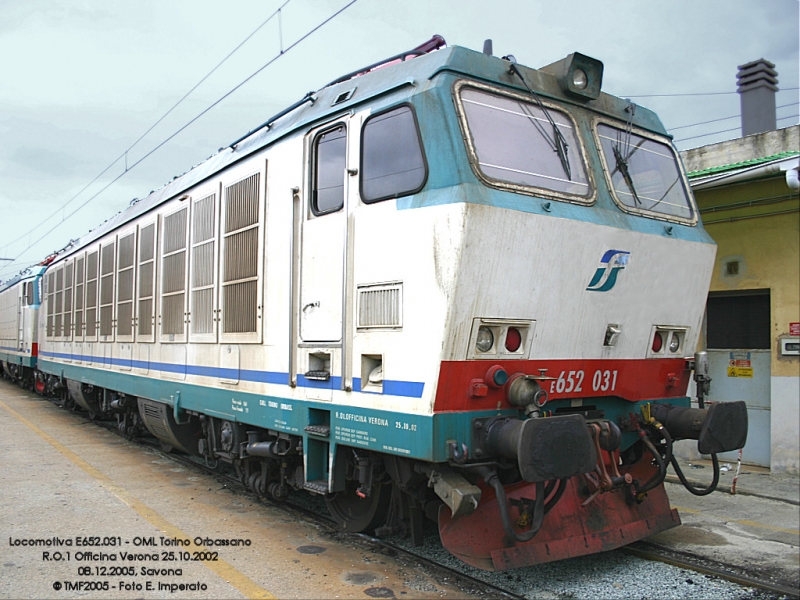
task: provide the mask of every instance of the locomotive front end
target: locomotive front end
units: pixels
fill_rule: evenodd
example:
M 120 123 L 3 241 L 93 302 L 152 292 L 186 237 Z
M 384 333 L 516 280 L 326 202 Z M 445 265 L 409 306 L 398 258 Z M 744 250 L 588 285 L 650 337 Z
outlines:
M 702 396 L 708 382 L 701 358 L 686 358 L 697 345 L 716 247 L 703 229 L 676 151 L 654 113 L 600 92 L 603 63 L 577 53 L 541 70 L 526 69 L 508 57 L 493 80 L 453 77 L 452 94 L 468 162 L 482 192 L 463 207 L 464 244 L 458 254 L 460 278 L 450 299 L 450 343 L 445 344 L 433 415 L 443 420 L 439 445 L 447 448 L 450 469 L 462 476 L 436 491 L 444 503 L 437 516 L 443 546 L 464 561 L 482 569 L 503 570 L 616 548 L 680 524 L 677 511 L 670 508 L 663 484 L 670 463 L 685 481 L 673 456 L 674 440 L 697 439 L 699 452 L 712 455 L 744 446 L 748 421 L 744 402 L 703 406 Z M 687 391 L 694 370 L 701 406 L 693 409 Z M 468 495 L 475 510 L 454 509 L 447 498 Z M 694 494 L 710 493 L 717 480 L 707 489 L 688 488 Z

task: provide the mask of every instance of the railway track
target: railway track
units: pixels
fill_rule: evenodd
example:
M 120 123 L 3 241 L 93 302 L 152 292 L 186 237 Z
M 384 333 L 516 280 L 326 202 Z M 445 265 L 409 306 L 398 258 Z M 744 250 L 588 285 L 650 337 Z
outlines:
M 746 587 L 757 588 L 777 597 L 783 597 L 796 598 L 800 597 L 798 587 L 790 582 L 774 581 L 761 574 L 752 573 L 739 566 L 725 564 L 692 554 L 663 548 L 645 541 L 638 541 L 620 549 L 624 553 L 647 560 L 666 563 L 683 569 L 687 569 L 710 576 L 721 578 Z
M 535 592 L 520 591 L 520 586 L 493 583 L 504 578 L 512 583 L 521 579 L 512 572 L 503 574 L 481 572 L 453 559 L 454 567 L 430 555 L 430 549 L 421 551 L 399 540 L 384 539 L 362 534 L 342 533 L 328 516 L 321 498 L 306 494 L 290 496 L 288 500 L 282 502 L 259 497 L 241 483 L 230 466 L 222 462 L 214 467 L 207 466 L 203 460 L 178 453 L 165 451 L 157 441 L 146 438 L 131 439 L 121 434 L 112 421 L 92 421 L 97 424 L 131 441 L 147 446 L 153 451 L 176 463 L 212 477 L 234 493 L 289 512 L 312 522 L 332 538 L 343 539 L 373 553 L 405 558 L 408 562 L 421 564 L 435 578 L 446 580 L 468 593 L 484 597 L 518 599 L 536 597 Z M 709 578 L 723 580 L 755 590 L 740 597 L 755 600 L 765 600 L 783 598 L 798 598 L 798 588 L 792 586 L 792 582 L 777 581 L 767 575 L 752 572 L 742 567 L 722 563 L 688 553 L 665 549 L 645 541 L 639 541 L 607 554 L 618 553 L 646 561 L 662 563 Z M 431 545 L 438 545 L 438 536 L 430 535 Z M 573 594 L 564 596 L 560 594 L 552 597 L 581 597 Z M 539 568 L 550 568 L 552 562 Z

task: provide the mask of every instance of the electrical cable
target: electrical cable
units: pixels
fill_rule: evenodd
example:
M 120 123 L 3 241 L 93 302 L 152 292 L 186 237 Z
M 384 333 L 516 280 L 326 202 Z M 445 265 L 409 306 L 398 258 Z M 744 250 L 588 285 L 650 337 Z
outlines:
M 725 95 L 740 94 L 736 90 L 731 92 L 719 92 L 697 93 L 660 94 L 636 95 L 622 95 L 619 97 L 632 98 L 666 97 L 689 97 L 702 96 Z M 777 91 L 795 91 L 799 89 L 797 86 L 792 88 L 782 88 Z
M 738 114 L 722 118 L 714 119 L 707 121 L 701 122 L 685 125 L 673 127 L 668 128 L 668 131 L 674 131 L 680 129 L 722 121 L 740 117 L 742 113 L 738 113 Z M 800 104 L 799 102 L 792 103 L 776 106 L 776 110 L 779 109 Z
M 138 165 L 220 103 L 261 72 L 340 14 L 358 1 L 352 0 L 350 2 L 317 25 L 266 63 L 227 92 L 168 137 L 135 162 L 125 171 L 120 174 L 62 219 L 62 221 L 50 229 L 46 233 L 30 244 L 14 258 L 14 263 L 26 252 L 64 223 L 68 219 L 79 211 L 126 174 Z
M 734 131 L 739 131 L 742 127 L 735 127 L 728 129 L 699 135 L 683 138 L 673 140 L 674 143 L 705 137 L 722 133 L 726 133 Z M 776 121 L 786 120 L 787 119 L 800 117 L 800 113 L 776 119 Z

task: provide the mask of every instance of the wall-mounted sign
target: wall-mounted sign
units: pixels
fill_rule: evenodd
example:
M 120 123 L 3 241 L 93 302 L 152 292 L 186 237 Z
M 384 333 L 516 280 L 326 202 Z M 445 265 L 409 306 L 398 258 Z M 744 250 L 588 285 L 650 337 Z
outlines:
M 791 322 L 789 325 L 789 335 L 792 337 L 800 337 L 800 322 Z
M 753 378 L 753 370 L 750 352 L 730 352 L 729 363 L 727 370 L 727 377 L 749 378 Z

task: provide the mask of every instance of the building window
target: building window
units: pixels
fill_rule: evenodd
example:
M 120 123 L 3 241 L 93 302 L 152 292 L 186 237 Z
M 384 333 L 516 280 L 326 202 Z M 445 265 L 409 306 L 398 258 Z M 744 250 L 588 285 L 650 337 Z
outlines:
M 770 290 L 754 290 L 745 292 L 710 292 L 707 303 L 707 349 L 771 349 L 770 308 Z

